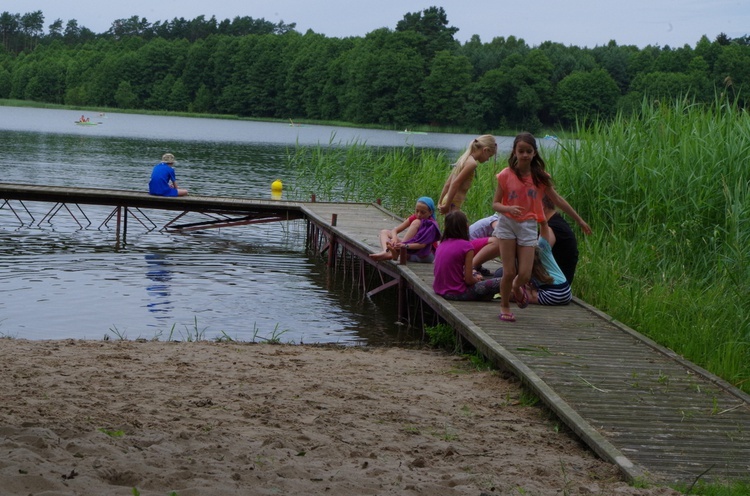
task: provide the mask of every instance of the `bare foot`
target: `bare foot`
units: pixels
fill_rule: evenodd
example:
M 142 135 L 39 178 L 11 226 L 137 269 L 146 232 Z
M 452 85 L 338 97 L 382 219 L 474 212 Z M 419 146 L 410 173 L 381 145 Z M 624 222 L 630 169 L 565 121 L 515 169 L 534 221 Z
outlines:
M 385 251 L 383 252 L 376 253 L 368 255 L 370 258 L 377 261 L 388 260 L 392 260 L 392 255 L 390 251 Z

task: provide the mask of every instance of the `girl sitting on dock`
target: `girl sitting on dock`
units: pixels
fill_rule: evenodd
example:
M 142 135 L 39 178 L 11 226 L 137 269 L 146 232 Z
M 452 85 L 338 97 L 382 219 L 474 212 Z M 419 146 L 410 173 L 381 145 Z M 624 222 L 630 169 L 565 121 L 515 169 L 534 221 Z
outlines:
M 415 208 L 415 213 L 391 230 L 381 230 L 379 239 L 382 251 L 368 255 L 374 260 L 397 260 L 401 247 L 405 245 L 409 262 L 431 263 L 434 259 L 433 244 L 440 240 L 440 229 L 435 217 L 435 208 L 434 201 L 427 196 L 418 198 Z M 399 239 L 398 234 L 405 231 L 403 240 Z
M 460 211 L 453 211 L 446 216 L 444 233 L 435 256 L 433 288 L 436 294 L 443 296 L 445 299 L 465 301 L 476 300 L 490 301 L 500 288 L 500 278 L 484 279 L 482 275 L 473 269 L 474 247 L 469 240 L 469 223 L 465 214 Z

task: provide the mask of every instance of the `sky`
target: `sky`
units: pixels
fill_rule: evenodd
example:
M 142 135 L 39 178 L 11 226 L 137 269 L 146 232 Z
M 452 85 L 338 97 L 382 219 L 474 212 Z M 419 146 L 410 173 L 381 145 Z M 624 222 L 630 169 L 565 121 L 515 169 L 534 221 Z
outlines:
M 750 33 L 750 0 L 538 0 L 531 2 L 520 0 L 368 0 L 278 0 L 270 1 L 244 0 L 132 0 L 121 1 L 90 0 L 2 0 L 0 11 L 21 15 L 39 10 L 43 12 L 45 29 L 59 17 L 65 25 L 70 18 L 77 20 L 79 27 L 86 27 L 97 33 L 106 32 L 115 19 L 126 19 L 137 16 L 152 23 L 180 18 L 191 20 L 203 14 L 208 20 L 214 15 L 218 21 L 245 16 L 272 22 L 296 23 L 296 30 L 304 34 L 308 30 L 331 37 L 364 36 L 370 32 L 383 27 L 394 29 L 405 14 L 420 12 L 432 6 L 443 7 L 447 15 L 448 25 L 460 29 L 454 38 L 463 43 L 476 34 L 485 44 L 496 37 L 514 36 L 523 39 L 532 47 L 547 41 L 588 48 L 605 45 L 612 39 L 619 45 L 682 47 L 687 44 L 693 48 L 704 34 L 712 41 L 722 32 L 733 39 Z

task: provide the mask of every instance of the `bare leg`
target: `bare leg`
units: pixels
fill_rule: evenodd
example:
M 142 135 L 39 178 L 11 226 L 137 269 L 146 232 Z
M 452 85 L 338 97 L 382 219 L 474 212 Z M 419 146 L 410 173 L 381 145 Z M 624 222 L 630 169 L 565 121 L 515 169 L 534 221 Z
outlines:
M 421 220 L 415 219 L 410 225 L 404 233 L 402 240 L 409 240 L 415 237 L 421 224 Z
M 370 254 L 369 257 L 374 260 L 380 261 L 381 260 L 388 260 L 392 259 L 392 253 L 390 249 L 390 245 L 392 242 L 392 231 L 385 229 L 380 231 L 379 239 L 381 247 L 381 251 L 377 253 Z
M 499 239 L 493 236 L 489 238 L 488 243 L 477 252 L 474 257 L 473 265 L 476 269 L 476 267 L 480 267 L 483 263 L 491 260 L 499 256 Z
M 516 276 L 516 239 L 499 239 L 499 251 L 503 266 L 503 274 L 500 285 L 501 303 L 501 313 L 506 314 L 510 314 L 510 296 L 512 292 L 513 285 L 513 281 Z
M 533 265 L 534 257 L 535 247 L 531 246 L 517 246 L 518 272 L 512 283 L 512 292 L 516 299 L 516 302 L 520 302 L 523 297 L 522 288 L 529 282 Z

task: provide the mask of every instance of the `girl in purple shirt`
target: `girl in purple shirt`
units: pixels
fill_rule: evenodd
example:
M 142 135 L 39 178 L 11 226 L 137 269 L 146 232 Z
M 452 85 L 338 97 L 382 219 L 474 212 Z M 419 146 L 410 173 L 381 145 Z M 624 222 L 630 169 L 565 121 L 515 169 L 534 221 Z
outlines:
M 460 211 L 453 211 L 446 216 L 443 235 L 435 255 L 433 288 L 436 293 L 449 300 L 481 300 L 490 301 L 500 288 L 500 278 L 485 279 L 473 269 L 474 248 L 469 240 L 469 223 L 465 214 Z

